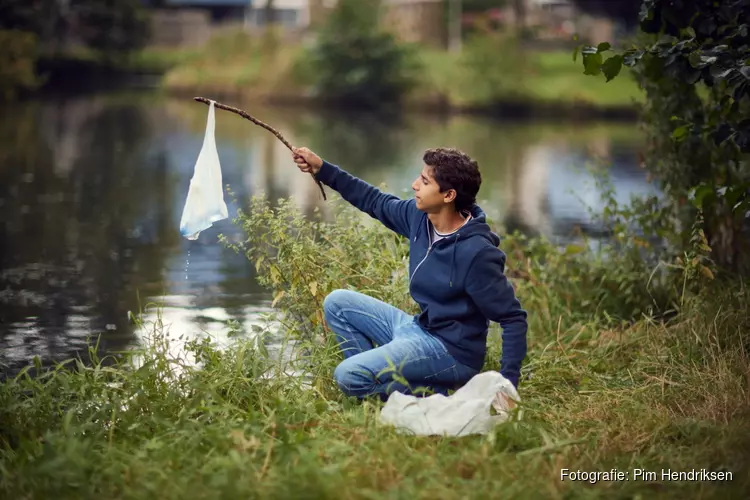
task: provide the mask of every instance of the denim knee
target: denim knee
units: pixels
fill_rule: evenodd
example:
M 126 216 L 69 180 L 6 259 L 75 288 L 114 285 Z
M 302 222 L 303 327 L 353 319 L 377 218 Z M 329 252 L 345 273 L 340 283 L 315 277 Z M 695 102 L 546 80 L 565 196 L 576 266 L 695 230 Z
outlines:
M 329 293 L 325 298 L 323 304 L 324 313 L 327 315 L 335 313 L 342 305 L 347 300 L 347 296 L 351 293 L 349 290 L 341 289 L 336 289 Z
M 349 360 L 344 360 L 334 369 L 334 378 L 338 386 L 343 393 L 348 396 L 358 396 L 368 392 L 374 387 L 376 381 L 368 377 L 365 370 L 357 364 L 349 362 Z

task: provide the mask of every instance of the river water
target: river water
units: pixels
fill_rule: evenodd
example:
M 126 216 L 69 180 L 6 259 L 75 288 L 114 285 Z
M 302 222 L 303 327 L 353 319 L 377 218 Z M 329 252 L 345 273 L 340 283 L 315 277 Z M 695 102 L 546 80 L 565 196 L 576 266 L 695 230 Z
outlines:
M 216 241 L 219 233 L 236 238 L 243 236 L 230 220 L 222 221 L 193 241 L 180 238 L 178 226 L 194 165 L 202 143 L 208 107 L 188 99 L 165 98 L 153 93 L 140 92 L 45 98 L 0 109 L 0 370 L 14 371 L 37 355 L 48 361 L 67 359 L 86 349 L 89 338 L 100 335 L 99 350 L 106 354 L 139 344 L 142 333 L 129 318 L 151 304 L 160 306 L 162 322 L 173 335 L 226 337 L 228 320 L 236 320 L 247 333 L 270 307 L 270 295 L 255 282 L 253 265 Z M 245 107 L 250 113 L 279 129 L 293 144 L 310 147 L 325 158 L 374 184 L 386 183 L 388 191 L 409 197 L 411 183 L 421 169 L 421 152 L 431 146 L 457 146 L 478 160 L 484 181 L 478 199 L 485 211 L 503 227 L 563 239 L 577 226 L 590 227 L 589 207 L 596 209 L 600 197 L 586 164 L 599 158 L 607 162 L 618 200 L 653 189 L 636 162 L 641 140 L 636 124 L 505 122 L 474 117 L 404 116 L 400 120 L 287 108 Z M 284 146 L 270 133 L 232 114 L 217 109 L 216 136 L 224 180 L 243 205 L 261 190 L 273 199 L 291 197 L 304 211 L 326 207 L 309 175 L 298 172 Z M 231 218 L 238 206 L 227 197 Z M 156 313 L 147 307 L 147 319 Z

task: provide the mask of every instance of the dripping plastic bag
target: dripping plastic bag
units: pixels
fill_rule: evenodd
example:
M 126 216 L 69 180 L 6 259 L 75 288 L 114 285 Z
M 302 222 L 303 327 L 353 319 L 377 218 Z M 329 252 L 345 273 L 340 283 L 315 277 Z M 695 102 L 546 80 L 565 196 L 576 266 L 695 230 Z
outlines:
M 228 218 L 228 210 L 223 196 L 221 167 L 215 140 L 215 109 L 213 100 L 209 106 L 207 124 L 203 144 L 196 162 L 180 224 L 180 232 L 183 237 L 192 240 L 197 239 L 200 233 L 210 227 L 214 222 Z

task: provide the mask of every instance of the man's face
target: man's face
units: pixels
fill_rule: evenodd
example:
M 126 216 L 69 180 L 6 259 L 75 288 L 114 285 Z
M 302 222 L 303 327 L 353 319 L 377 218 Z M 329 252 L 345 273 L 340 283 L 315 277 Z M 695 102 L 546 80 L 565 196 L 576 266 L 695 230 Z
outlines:
M 412 188 L 415 193 L 416 204 L 417 208 L 427 213 L 433 213 L 438 212 L 441 208 L 455 199 L 455 191 L 451 189 L 442 194 L 438 183 L 432 176 L 432 167 L 425 165 L 419 175 L 413 183 Z

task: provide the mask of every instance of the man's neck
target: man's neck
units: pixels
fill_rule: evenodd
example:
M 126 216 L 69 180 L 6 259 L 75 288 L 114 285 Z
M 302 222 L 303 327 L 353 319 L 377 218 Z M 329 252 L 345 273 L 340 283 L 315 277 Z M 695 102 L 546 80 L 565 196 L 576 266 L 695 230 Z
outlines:
M 456 211 L 451 207 L 440 212 L 428 214 L 428 217 L 438 233 L 445 234 L 451 233 L 463 225 L 465 219 L 463 215 Z

